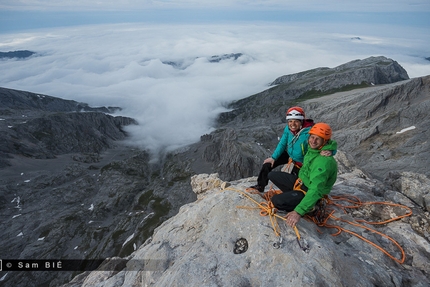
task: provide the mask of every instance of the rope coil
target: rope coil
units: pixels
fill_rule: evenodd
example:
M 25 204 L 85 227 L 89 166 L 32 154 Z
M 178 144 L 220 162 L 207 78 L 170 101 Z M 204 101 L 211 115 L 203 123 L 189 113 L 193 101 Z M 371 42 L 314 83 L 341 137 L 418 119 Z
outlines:
M 354 221 L 346 220 L 336 216 L 333 214 L 337 211 L 333 208 L 325 210 L 325 218 L 321 221 L 317 221 L 313 216 L 306 216 L 307 219 L 313 222 L 318 226 L 323 227 L 332 228 L 338 230 L 331 236 L 337 236 L 343 232 L 350 234 L 362 240 L 381 251 L 393 260 L 401 264 L 403 264 L 406 258 L 404 250 L 398 242 L 391 237 L 372 228 L 371 228 L 359 223 L 363 223 L 371 225 L 380 225 L 389 223 L 412 215 L 412 211 L 409 207 L 399 204 L 388 202 L 363 202 L 357 197 L 349 195 L 337 196 L 325 197 L 324 199 L 326 206 L 331 206 L 339 208 L 346 214 L 348 209 L 357 209 L 362 207 L 365 205 L 381 205 L 397 207 L 406 210 L 405 214 L 394 217 L 386 220 L 374 222 L 367 221 L 362 219 L 358 219 Z M 340 226 L 326 223 L 329 219 L 346 223 L 356 227 L 364 229 L 387 239 L 393 243 L 399 250 L 401 254 L 401 258 L 399 259 L 390 254 L 389 252 L 380 246 L 355 232 Z M 353 205 L 344 205 L 337 202 L 347 202 Z
M 389 202 L 362 202 L 358 197 L 349 195 L 325 197 L 321 200 L 320 204 L 323 210 L 318 212 L 314 212 L 313 216 L 308 214 L 304 219 L 314 222 L 317 226 L 331 228 L 338 230 L 331 236 L 336 236 L 344 232 L 353 235 L 378 249 L 392 259 L 402 265 L 406 258 L 404 250 L 398 242 L 389 236 L 360 223 L 372 225 L 380 225 L 395 221 L 412 215 L 412 210 L 406 206 Z M 360 219 L 355 222 L 343 219 L 334 215 L 336 211 L 334 208 L 338 208 L 346 214 L 348 209 L 358 209 L 365 205 L 383 205 L 402 208 L 406 210 L 405 214 L 382 221 L 372 222 Z M 251 194 L 259 194 L 267 201 L 259 203 L 246 193 L 241 190 L 233 188 L 226 188 L 230 190 L 240 193 L 255 203 L 258 207 L 248 207 L 238 206 L 238 208 L 251 209 L 260 209 L 260 216 L 269 216 L 274 231 L 276 236 L 280 236 L 280 229 L 276 219 L 279 218 L 285 221 L 285 218 L 276 214 L 277 210 L 271 201 L 271 197 L 276 194 L 283 193 L 279 190 L 276 190 L 271 187 L 269 191 L 262 195 L 258 192 L 248 192 Z M 390 241 L 400 250 L 401 258 L 399 259 L 392 255 L 385 249 L 355 232 L 337 225 L 327 223 L 329 219 L 346 223 L 356 227 L 364 229 L 387 239 Z M 293 228 L 301 248 L 300 241 L 301 237 L 296 225 Z M 346 201 L 348 205 L 339 204 Z M 329 210 L 328 206 L 332 206 Z

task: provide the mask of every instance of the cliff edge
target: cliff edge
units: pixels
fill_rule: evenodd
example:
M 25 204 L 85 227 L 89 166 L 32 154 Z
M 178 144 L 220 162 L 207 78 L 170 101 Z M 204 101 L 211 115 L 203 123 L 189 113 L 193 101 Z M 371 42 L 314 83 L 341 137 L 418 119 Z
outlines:
M 191 184 L 198 197 L 197 201 L 183 206 L 177 215 L 163 223 L 143 245 L 127 258 L 121 270 L 101 265 L 98 271 L 83 273 L 65 286 L 257 286 L 269 285 L 284 286 L 428 286 L 430 282 L 428 277 L 430 253 L 428 226 L 429 215 L 402 193 L 387 189 L 383 183 L 365 176 L 363 172 L 351 165 L 341 151 L 335 156 L 341 168 L 338 180 L 330 196 L 334 197 L 346 194 L 358 197 L 364 202 L 394 202 L 405 207 L 393 206 L 364 205 L 358 209 L 338 210 L 333 214 L 341 220 L 355 222 L 356 218 L 371 221 L 379 221 L 405 215 L 411 208 L 413 215 L 380 226 L 364 225 L 381 233 L 397 242 L 401 249 L 388 239 L 363 228 L 330 219 L 330 223 L 355 233 L 365 240 L 344 231 L 337 236 L 331 236 L 337 231 L 326 227 L 317 227 L 313 222 L 302 219 L 298 225 L 302 242 L 309 248 L 305 251 L 299 246 L 295 232 L 278 218 L 280 236 L 276 235 L 268 216 L 260 216 L 258 207 L 253 201 L 259 202 L 263 201 L 259 195 L 243 193 L 256 178 L 247 178 L 227 183 L 220 180 L 217 174 L 202 174 L 192 177 Z M 417 184 L 416 175 L 405 174 L 398 178 L 405 185 Z M 393 259 L 364 240 L 375 243 L 391 255 Z M 428 182 L 415 187 L 429 190 Z M 405 254 L 403 265 L 395 261 L 402 259 L 402 248 Z

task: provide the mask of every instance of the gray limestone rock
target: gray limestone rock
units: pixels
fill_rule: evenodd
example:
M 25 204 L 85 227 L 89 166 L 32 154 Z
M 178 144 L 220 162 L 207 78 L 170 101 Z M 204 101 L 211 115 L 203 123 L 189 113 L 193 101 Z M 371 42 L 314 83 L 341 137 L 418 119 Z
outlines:
M 306 101 L 302 105 L 315 120 L 329 123 L 334 131 L 333 137 L 337 140 L 339 148 L 351 155 L 354 159 L 357 165 L 381 179 L 385 178 L 390 171 L 410 171 L 430 175 L 430 171 L 427 167 L 430 156 L 429 152 L 430 124 L 430 92 L 430 76 L 395 83 L 347 92 L 336 93 L 331 95 Z
M 189 184 L 190 171 L 185 162 L 170 155 L 165 158 L 168 165 L 160 167 L 149 164 L 150 157 L 146 152 L 133 149 L 119 142 L 127 136 L 122 126 L 136 123 L 133 119 L 106 114 L 111 108 L 91 108 L 85 104 L 37 94 L 0 88 L 0 130 L 2 137 L 0 144 L 0 215 L 2 219 L 1 259 L 53 259 L 93 259 L 129 255 L 151 235 L 154 228 L 166 219 L 176 213 L 180 206 L 195 199 Z M 55 286 L 69 281 L 76 273 L 70 272 L 10 272 L 0 271 L 0 283 L 12 286 L 40 286 L 49 284 Z M 160 176 L 161 168 L 165 174 Z
M 392 188 L 400 192 L 412 200 L 426 211 L 430 212 L 430 180 L 426 175 L 409 172 L 393 172 L 386 178 L 386 182 L 390 184 Z
M 430 243 L 410 227 L 409 218 L 389 223 L 376 229 L 397 241 L 404 248 L 406 255 L 405 263 L 401 265 L 380 251 L 354 236 L 344 233 L 336 237 L 329 235 L 335 232 L 325 228 L 318 228 L 314 223 L 302 219 L 298 226 L 299 232 L 309 246 L 309 252 L 304 252 L 298 245 L 294 231 L 278 219 L 281 235 L 277 238 L 268 217 L 261 217 L 257 209 L 247 209 L 258 206 L 252 201 L 261 202 L 259 195 L 247 194 L 243 191 L 256 178 L 248 178 L 232 182 L 231 186 L 225 189 L 221 188 L 221 180 L 215 175 L 199 175 L 192 178 L 194 190 L 200 194 L 200 198 L 195 202 L 183 206 L 177 215 L 168 220 L 156 229 L 153 236 L 129 257 L 127 265 L 122 271 L 116 274 L 98 271 L 93 272 L 78 280 L 65 286 L 92 286 L 260 286 L 269 284 L 276 286 L 428 286 L 430 280 L 426 275 L 430 271 L 428 263 L 430 256 Z M 347 193 L 358 197 L 364 201 L 383 200 L 371 194 L 372 188 L 376 185 L 376 180 L 365 178 L 354 173 L 343 173 L 340 177 L 331 194 L 336 195 Z M 388 212 L 379 209 L 368 210 L 344 213 L 339 210 L 335 215 L 348 220 L 369 216 L 368 220 L 376 220 L 380 217 L 401 215 L 404 210 L 392 209 Z M 401 253 L 392 243 L 365 230 L 337 223 L 382 246 L 396 258 L 401 259 Z M 234 253 L 235 244 L 239 240 L 246 240 L 248 247 L 244 253 Z M 405 200 L 404 204 L 413 208 L 412 201 Z

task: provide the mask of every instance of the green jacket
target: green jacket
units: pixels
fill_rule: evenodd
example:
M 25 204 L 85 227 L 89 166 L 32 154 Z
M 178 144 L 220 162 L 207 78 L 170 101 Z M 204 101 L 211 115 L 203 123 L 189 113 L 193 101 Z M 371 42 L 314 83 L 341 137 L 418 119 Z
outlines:
M 303 182 L 303 183 L 308 189 L 307 193 L 300 203 L 298 204 L 294 210 L 299 214 L 303 216 L 312 209 L 319 199 L 320 199 L 325 195 L 329 194 L 336 180 L 338 168 L 337 167 L 337 163 L 333 156 L 321 156 L 319 150 L 309 148 L 305 156 L 303 165 L 299 173 L 299 177 Z M 337 150 L 337 142 L 333 140 L 329 140 L 327 144 L 322 148 L 325 150 Z

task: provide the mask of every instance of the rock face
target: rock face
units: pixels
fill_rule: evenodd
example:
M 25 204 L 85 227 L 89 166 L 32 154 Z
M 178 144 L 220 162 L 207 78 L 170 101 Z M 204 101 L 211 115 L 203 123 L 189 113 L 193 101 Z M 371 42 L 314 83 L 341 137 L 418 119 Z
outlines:
M 290 106 L 299 105 L 305 109 L 307 118 L 311 118 L 318 122 L 328 122 L 334 130 L 334 136 L 340 149 L 348 153 L 358 166 L 363 167 L 364 171 L 383 180 L 390 171 L 410 171 L 430 176 L 430 171 L 427 167 L 429 155 L 429 133 L 430 117 L 430 77 L 416 78 L 388 84 L 372 86 L 356 86 L 354 90 L 342 91 L 342 87 L 346 87 L 351 79 L 348 75 L 356 73 L 355 81 L 366 81 L 375 71 L 384 72 L 384 79 L 400 79 L 407 78 L 407 74 L 393 61 L 383 57 L 377 57 L 349 63 L 333 69 L 318 69 L 298 74 L 282 77 L 274 82 L 285 83 L 234 103 L 230 107 L 234 110 L 220 115 L 220 126 L 218 130 L 202 138 L 202 142 L 195 148 L 202 151 L 202 158 L 216 170 L 225 181 L 258 174 L 262 161 L 271 155 L 277 144 L 285 127 L 285 112 Z M 314 83 L 325 83 L 327 90 L 336 92 L 326 96 L 324 91 L 316 92 Z M 326 83 L 323 79 L 328 74 L 338 80 Z M 310 80 L 310 85 L 306 86 L 306 80 Z M 360 62 L 365 66 L 360 68 Z M 301 98 L 305 95 L 306 100 Z
M 430 177 L 430 171 L 427 167 L 428 163 L 430 130 L 429 131 L 430 120 L 430 75 L 397 83 L 343 93 L 338 93 L 328 96 L 307 101 L 302 105 L 319 121 L 328 122 L 334 129 L 334 136 L 338 142 L 340 149 L 348 152 L 362 169 L 382 179 L 386 177 L 390 171 L 408 171 L 425 174 Z
M 125 138 L 126 134 L 121 128 L 126 125 L 136 124 L 134 119 L 123 117 L 114 117 L 104 113 L 115 111 L 115 108 L 91 108 L 87 105 L 48 96 L 6 89 L 0 89 L 1 106 L 0 111 L 0 130 L 3 136 L 0 145 L 0 168 L 8 165 L 7 159 L 12 154 L 39 159 L 46 158 L 53 158 L 57 155 L 76 152 L 93 153 L 98 153 L 114 146 L 113 142 Z
M 374 85 L 391 83 L 409 79 L 407 72 L 395 61 L 379 56 L 381 57 L 372 57 L 361 60 L 356 60 L 339 66 L 332 69 L 328 68 L 319 68 L 292 75 L 288 75 L 277 78 L 271 85 L 280 85 L 301 82 L 307 86 L 311 83 L 312 88 L 324 92 L 331 89 L 348 85 L 360 85 L 364 83 Z
M 145 243 L 127 259 L 128 263 L 122 270 L 114 272 L 106 267 L 79 277 L 64 286 L 258 286 L 269 285 L 277 286 L 429 286 L 430 280 L 426 275 L 430 270 L 429 224 L 419 227 L 413 224 L 429 216 L 416 207 L 407 197 L 391 190 L 380 190 L 384 184 L 367 177 L 358 168 L 339 174 L 339 179 L 331 195 L 347 194 L 356 196 L 365 201 L 395 201 L 413 209 L 414 214 L 410 217 L 374 228 L 400 243 L 406 254 L 406 261 L 402 266 L 371 245 L 347 233 L 333 237 L 334 230 L 318 227 L 312 222 L 302 219 L 298 226 L 303 242 L 307 243 L 309 250 L 303 251 L 298 245 L 294 231 L 279 219 L 281 235 L 277 238 L 268 217 L 261 217 L 258 210 L 241 208 L 246 207 L 252 208 L 257 206 L 252 200 L 262 202 L 261 196 L 252 194 L 244 195 L 244 191 L 256 178 L 249 178 L 231 182 L 231 186 L 222 189 L 223 182 L 215 175 L 200 174 L 192 177 L 191 184 L 200 199 L 182 207 L 177 215 L 163 223 Z M 375 206 L 367 206 L 357 210 L 350 210 L 345 214 L 339 210 L 334 214 L 345 220 L 363 218 L 369 221 L 376 221 L 405 214 L 405 210 L 397 207 L 379 208 Z M 379 245 L 397 259 L 401 258 L 401 252 L 392 242 L 363 229 L 333 221 L 335 225 L 340 225 Z M 349 166 L 345 156 L 339 153 L 340 166 Z M 236 251 L 238 239 L 246 245 L 240 252 Z
M 235 127 L 240 123 L 252 126 L 257 126 L 276 119 L 285 117 L 285 112 L 291 105 L 291 103 L 343 91 L 347 91 L 359 88 L 370 87 L 375 85 L 392 83 L 409 79 L 406 71 L 396 62 L 385 57 L 371 57 L 366 59 L 353 61 L 334 68 L 319 68 L 295 74 L 280 77 L 270 84 L 275 86 L 262 92 L 235 102 L 228 106 L 234 111 L 221 114 L 219 121 L 221 126 Z
M 136 123 L 133 119 L 105 114 L 117 108 L 92 108 L 85 104 L 37 94 L 0 88 L 0 130 L 2 134 L 0 145 L 0 213 L 2 220 L 1 259 L 68 259 L 103 258 L 113 256 L 127 256 L 148 238 L 156 226 L 177 212 L 180 206 L 195 199 L 188 180 L 192 174 L 186 163 L 170 155 L 166 159 L 167 164 L 161 167 L 149 165 L 149 154 L 123 145 L 119 142 L 127 136 L 122 126 Z M 0 272 L 0 282 L 9 286 L 57 286 L 72 279 L 74 272 Z

